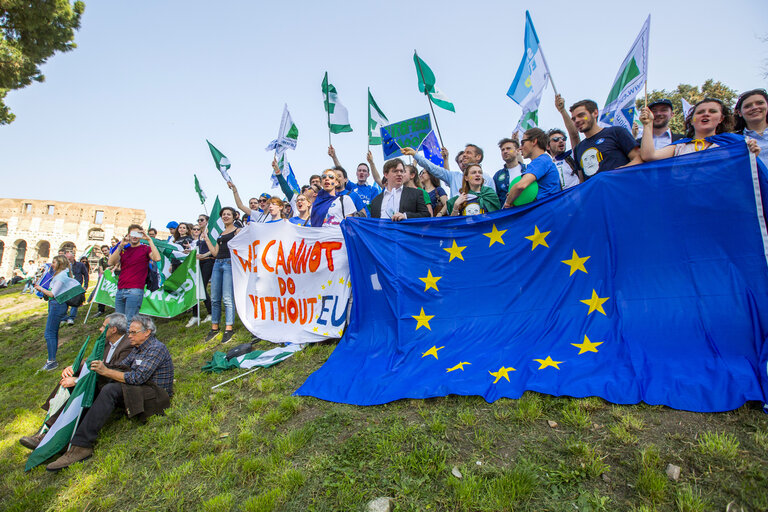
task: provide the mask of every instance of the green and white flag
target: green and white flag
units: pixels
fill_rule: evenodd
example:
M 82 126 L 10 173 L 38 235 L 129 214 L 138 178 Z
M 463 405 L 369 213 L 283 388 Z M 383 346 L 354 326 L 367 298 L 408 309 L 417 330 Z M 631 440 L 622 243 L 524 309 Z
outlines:
M 266 151 L 270 151 L 274 150 L 281 154 L 287 149 L 291 149 L 295 150 L 297 143 L 298 133 L 298 129 L 293 121 L 286 104 L 284 104 L 284 109 L 277 138 L 270 143 L 266 148 Z
M 322 85 L 322 91 L 324 98 L 324 107 L 328 115 L 328 120 L 329 130 L 333 133 L 351 132 L 352 129 L 349 123 L 349 118 L 347 109 L 339 102 L 336 88 L 328 82 L 328 74 L 326 71 Z
M 228 173 L 228 171 L 231 166 L 229 159 L 207 140 L 206 140 L 215 163 L 217 168 L 220 172 L 225 181 L 230 182 L 232 181 Z
M 625 127 L 631 131 L 632 119 L 627 118 L 623 110 L 635 105 L 635 99 L 644 87 L 647 75 L 650 22 L 650 15 L 649 15 L 631 48 L 621 65 L 610 91 L 604 107 L 600 114 L 600 121 L 605 124 Z
M 538 110 L 532 110 L 534 111 L 524 112 L 519 121 L 514 131 L 521 135 L 528 129 L 537 127 L 538 117 Z
M 201 188 L 197 177 L 194 173 L 195 190 L 198 195 L 202 205 L 203 204 L 204 204 L 207 198 L 206 194 L 204 192 Z
M 454 104 L 436 87 L 436 78 L 430 67 L 414 52 L 414 61 L 416 68 L 419 90 L 423 93 L 427 94 L 435 105 L 439 107 L 450 111 L 455 112 Z
M 57 303 L 62 304 L 66 303 L 68 300 L 85 293 L 85 290 L 78 281 L 66 275 L 65 277 L 52 281 L 51 290 Z
M 368 129 L 369 145 L 381 145 L 382 141 L 379 129 L 383 126 L 389 124 L 389 122 L 387 118 L 378 106 L 370 92 L 370 87 L 368 90 Z
M 223 221 L 220 216 L 221 210 L 221 206 L 218 195 L 213 205 L 207 226 L 209 239 L 214 245 L 225 228 Z
M 227 360 L 226 353 L 219 351 L 215 352 L 211 361 L 201 368 L 203 371 L 216 373 L 226 370 L 237 368 L 241 368 L 248 369 L 258 367 L 266 368 L 274 365 L 289 357 L 302 349 L 303 344 L 290 344 L 284 347 L 279 347 L 266 351 L 255 350 L 249 353 Z
M 25 466 L 26 472 L 44 462 L 60 452 L 68 445 L 72 438 L 84 409 L 91 407 L 94 399 L 96 383 L 98 374 L 90 371 L 90 363 L 95 360 L 103 360 L 106 332 L 106 328 L 97 340 L 90 355 L 82 367 L 76 384 L 72 390 L 71 395 L 58 418 L 47 432 L 38 446 L 30 455 Z
M 171 276 L 172 270 L 172 264 L 173 260 L 184 260 L 188 255 L 184 253 L 184 249 L 179 245 L 169 241 L 165 241 L 154 239 L 153 241 L 161 257 L 160 261 L 156 262 L 160 276 L 160 285 L 164 286 L 165 281 Z

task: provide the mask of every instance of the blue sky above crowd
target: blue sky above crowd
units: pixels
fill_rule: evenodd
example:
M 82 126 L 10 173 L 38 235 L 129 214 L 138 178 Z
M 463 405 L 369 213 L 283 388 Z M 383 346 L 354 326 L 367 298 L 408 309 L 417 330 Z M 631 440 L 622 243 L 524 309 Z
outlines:
M 88 2 L 74 52 L 55 55 L 43 68 L 47 81 L 9 94 L 6 100 L 18 118 L 9 126 L 0 126 L 0 175 L 3 197 L 45 199 L 143 208 L 155 227 L 172 220 L 194 220 L 202 210 L 194 190 L 193 173 L 197 174 L 211 206 L 217 193 L 225 204 L 233 204 L 231 194 L 214 165 L 205 141 L 206 137 L 231 159 L 230 174 L 244 198 L 272 191 L 269 178 L 271 157 L 263 148 L 276 137 L 284 102 L 299 129 L 298 147 L 287 154 L 300 184 L 332 163 L 327 155 L 328 135 L 320 88 L 325 71 L 349 112 L 353 133 L 333 135 L 333 144 L 343 165 L 351 172 L 365 157 L 367 138 L 367 87 L 391 122 L 429 113 L 426 99 L 418 90 L 412 55 L 415 48 L 436 74 L 438 87 L 456 104 L 456 114 L 436 108 L 440 131 L 452 156 L 470 141 L 485 149 L 484 168 L 492 172 L 503 166 L 496 143 L 514 130 L 521 109 L 505 95 L 522 56 L 525 10 L 529 9 L 556 86 L 568 105 L 583 98 L 595 99 L 602 108 L 619 66 L 650 12 L 651 24 L 648 89 L 671 89 L 681 82 L 699 86 L 710 77 L 740 91 L 766 85 L 768 12 L 762 0 L 721 2 L 550 2 L 526 5 L 520 2 L 300 2 L 278 3 L 176 1 Z M 539 124 L 544 128 L 563 127 L 550 84 L 540 106 Z M 379 168 L 383 163 L 380 145 L 371 147 Z

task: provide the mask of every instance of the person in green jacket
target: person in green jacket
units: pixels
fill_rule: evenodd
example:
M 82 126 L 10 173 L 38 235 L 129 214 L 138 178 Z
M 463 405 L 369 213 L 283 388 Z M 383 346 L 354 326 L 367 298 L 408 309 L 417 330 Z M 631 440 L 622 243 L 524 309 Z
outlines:
M 467 166 L 464 170 L 464 175 L 463 182 L 459 195 L 455 196 L 448 200 L 446 208 L 450 216 L 464 215 L 472 215 L 500 210 L 500 205 L 498 197 L 495 191 L 491 188 L 484 185 L 484 178 L 482 168 L 480 164 L 474 163 Z

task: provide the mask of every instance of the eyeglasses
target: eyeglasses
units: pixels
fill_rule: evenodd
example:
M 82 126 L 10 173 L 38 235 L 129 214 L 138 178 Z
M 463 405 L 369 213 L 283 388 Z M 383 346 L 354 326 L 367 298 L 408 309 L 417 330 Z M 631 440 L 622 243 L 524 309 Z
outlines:
M 139 333 L 144 332 L 144 330 L 135 331 L 129 330 L 128 333 L 130 335 L 135 335 Z
M 199 218 L 198 220 L 197 218 L 197 222 L 204 222 L 207 220 L 203 218 Z
M 267 199 L 259 199 L 258 202 L 260 203 L 267 202 Z
M 336 179 L 336 177 L 337 176 L 328 174 L 329 175 L 323 175 L 322 178 L 325 179 Z
M 551 137 L 550 140 L 555 142 L 566 141 L 567 139 L 567 137 L 563 136 L 558 136 L 554 137 Z

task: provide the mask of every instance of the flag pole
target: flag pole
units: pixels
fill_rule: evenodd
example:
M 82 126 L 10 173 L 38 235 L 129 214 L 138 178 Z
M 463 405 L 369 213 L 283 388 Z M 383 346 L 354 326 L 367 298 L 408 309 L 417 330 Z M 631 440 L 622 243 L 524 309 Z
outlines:
M 329 92 L 330 85 L 328 79 L 328 74 L 326 70 L 325 75 L 325 83 L 326 103 L 325 107 L 326 107 L 328 127 L 329 147 L 332 146 L 331 137 L 330 109 Z
M 99 277 L 97 284 L 97 285 L 91 293 L 89 299 L 90 304 L 83 323 L 85 325 L 87 322 L 91 310 L 93 305 L 93 301 L 92 300 L 95 294 L 99 289 L 101 285 L 103 274 Z
M 542 60 L 546 68 L 549 80 L 552 85 L 555 95 L 559 95 L 556 87 L 552 78 L 552 75 L 547 62 L 546 59 L 545 55 L 544 55 L 541 43 L 540 42 L 538 43 L 539 49 L 540 54 L 541 52 Z
M 197 302 L 197 324 L 199 328 L 200 322 L 201 311 L 199 306 L 200 302 L 199 297 L 200 275 L 200 268 L 199 261 L 196 253 L 195 257 L 196 261 L 196 267 L 195 294 Z
M 432 101 L 427 89 L 421 65 L 421 61 L 418 57 L 417 51 L 415 49 L 414 52 L 417 58 L 416 60 L 421 78 L 422 83 L 424 83 L 424 92 L 428 100 L 433 118 L 435 123 L 435 127 L 440 141 L 441 147 L 445 147 L 442 139 L 437 120 L 435 114 Z
M 371 131 L 370 133 L 371 128 L 370 124 L 371 120 L 370 111 L 371 106 L 370 105 L 370 87 L 368 87 L 368 97 L 366 100 L 368 104 L 368 127 L 367 148 L 367 152 L 370 152 L 370 143 Z
M 261 368 L 260 366 L 257 366 L 252 369 L 237 376 L 221 383 L 210 388 L 213 390 L 228 383 L 238 379 L 252 373 Z

